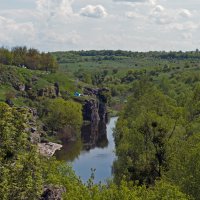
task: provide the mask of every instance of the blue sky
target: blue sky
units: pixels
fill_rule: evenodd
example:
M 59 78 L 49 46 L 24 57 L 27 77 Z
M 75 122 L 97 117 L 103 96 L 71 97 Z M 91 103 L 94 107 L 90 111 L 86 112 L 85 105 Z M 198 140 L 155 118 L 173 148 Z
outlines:
M 194 50 L 200 46 L 200 0 L 0 0 L 0 45 L 8 47 L 19 45 L 25 45 L 45 51 L 92 49 L 119 49 L 137 51 L 162 50 Z

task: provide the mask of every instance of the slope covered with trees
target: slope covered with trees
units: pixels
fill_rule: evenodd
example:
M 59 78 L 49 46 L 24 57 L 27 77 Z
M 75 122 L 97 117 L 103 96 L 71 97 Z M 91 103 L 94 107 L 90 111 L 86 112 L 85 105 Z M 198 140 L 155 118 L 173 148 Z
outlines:
M 23 47 L 17 47 L 10 50 L 0 48 L 0 165 L 0 196 L 2 200 L 40 199 L 45 187 L 52 187 L 63 188 L 63 199 L 119 200 L 124 199 L 152 200 L 163 199 L 199 199 L 200 165 L 199 161 L 200 135 L 199 115 L 200 95 L 200 75 L 199 64 L 200 54 L 198 50 L 191 52 L 151 52 L 145 53 L 121 51 L 92 51 L 40 53 L 36 50 Z M 106 101 L 112 114 L 118 113 L 119 117 L 114 134 L 116 145 L 117 159 L 113 165 L 114 179 L 105 184 L 93 184 L 94 172 L 87 183 L 83 183 L 75 174 L 68 164 L 57 161 L 53 158 L 47 159 L 38 154 L 35 144 L 30 142 L 30 133 L 27 128 L 27 121 L 32 117 L 28 111 L 29 107 L 36 109 L 38 118 L 37 123 L 43 126 L 47 134 L 43 136 L 45 140 L 55 140 L 56 132 L 64 128 L 68 131 L 79 133 L 83 121 L 82 114 L 82 101 L 89 100 L 87 96 L 74 97 L 75 92 L 82 93 L 85 87 L 90 88 L 106 88 L 107 93 L 102 95 L 107 96 Z
M 115 137 L 118 159 L 114 164 L 115 178 L 118 183 L 122 177 L 126 177 L 126 180 L 132 181 L 136 184 L 150 186 L 154 185 L 156 180 L 166 180 L 180 187 L 181 191 L 195 199 L 199 199 L 199 189 L 198 185 L 199 179 L 199 150 L 200 145 L 199 140 L 199 114 L 198 110 L 199 98 L 199 83 L 198 81 L 192 85 L 187 85 L 186 89 L 190 88 L 192 92 L 184 95 L 188 97 L 184 99 L 179 99 L 180 97 L 173 98 L 169 95 L 165 94 L 160 87 L 160 86 L 148 80 L 148 77 L 145 77 L 132 87 L 133 94 L 129 99 L 124 109 L 120 115 L 115 132 Z M 176 88 L 177 86 L 170 83 L 168 87 Z

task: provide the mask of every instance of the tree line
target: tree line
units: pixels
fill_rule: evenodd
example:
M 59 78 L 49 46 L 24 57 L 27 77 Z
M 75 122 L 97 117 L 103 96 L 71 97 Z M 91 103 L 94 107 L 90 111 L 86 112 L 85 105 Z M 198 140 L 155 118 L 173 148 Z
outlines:
M 45 52 L 40 53 L 37 49 L 31 48 L 28 49 L 26 46 L 21 47 L 19 46 L 15 47 L 14 47 L 10 50 L 4 47 L 1 47 L 0 50 L 0 63 L 6 65 L 14 65 L 19 67 L 23 67 L 34 70 L 41 70 L 50 71 L 54 71 L 57 69 L 58 65 L 54 57 L 49 53 L 43 53 Z

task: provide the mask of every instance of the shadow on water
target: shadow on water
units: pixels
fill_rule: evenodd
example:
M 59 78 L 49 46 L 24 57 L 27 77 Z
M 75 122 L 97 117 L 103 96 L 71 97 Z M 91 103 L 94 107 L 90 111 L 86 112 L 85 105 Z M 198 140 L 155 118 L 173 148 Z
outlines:
M 72 162 L 74 159 L 78 158 L 83 147 L 83 144 L 81 140 L 80 139 L 76 141 L 63 142 L 62 144 L 63 146 L 61 150 L 60 151 L 56 151 L 55 155 L 58 160 L 64 160 Z
M 95 181 L 96 183 L 100 181 L 103 182 L 108 178 L 112 178 L 112 164 L 116 157 L 114 152 L 115 148 L 114 140 L 113 135 L 113 129 L 115 126 L 115 122 L 117 121 L 117 117 L 113 117 L 115 118 L 111 118 L 107 124 L 101 121 L 95 125 L 96 124 L 89 124 L 82 127 L 81 134 L 81 139 L 77 141 L 65 142 L 63 144 L 63 148 L 59 151 L 56 152 L 57 159 L 61 160 L 65 160 L 71 163 L 74 169 L 78 176 L 80 176 L 83 181 L 87 181 L 91 174 L 91 168 L 96 169 L 95 174 Z
M 101 121 L 96 125 L 92 124 L 94 125 L 89 124 L 85 125 L 81 128 L 81 139 L 79 139 L 75 141 L 71 141 L 63 140 L 62 143 L 63 146 L 61 150 L 56 152 L 56 158 L 59 160 L 73 161 L 74 160 L 79 157 L 79 156 L 81 153 L 81 151 L 89 151 L 97 147 L 100 148 L 105 148 L 107 147 L 109 143 L 107 137 L 107 130 L 106 123 L 102 121 Z
M 96 147 L 100 148 L 104 148 L 108 146 L 107 132 L 106 123 L 101 121 L 100 121 L 98 125 L 96 126 L 90 124 L 82 127 L 81 134 L 81 136 L 83 144 L 83 150 L 87 150 L 94 149 Z

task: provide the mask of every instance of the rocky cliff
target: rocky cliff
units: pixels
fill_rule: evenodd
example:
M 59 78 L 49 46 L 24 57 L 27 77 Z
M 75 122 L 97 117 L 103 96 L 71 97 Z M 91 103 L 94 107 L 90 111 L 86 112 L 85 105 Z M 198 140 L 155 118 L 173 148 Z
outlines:
M 109 92 L 110 91 L 104 88 L 102 89 L 98 89 L 84 88 L 84 95 L 92 96 L 90 100 L 86 100 L 83 106 L 83 119 L 92 122 L 90 123 L 94 123 L 100 120 L 106 122 L 107 120 L 107 105 L 108 101 L 107 92 Z
M 86 149 L 90 149 L 97 145 L 97 144 L 101 139 L 103 134 L 104 138 L 105 138 L 106 134 L 106 132 L 107 115 L 108 115 L 107 109 L 107 105 L 108 101 L 107 92 L 110 92 L 106 89 L 97 89 L 85 88 L 84 93 L 84 95 L 87 95 L 92 98 L 89 100 L 85 100 L 84 104 L 83 105 L 83 119 L 87 121 L 90 121 L 90 124 L 82 127 L 82 138 L 85 145 Z M 104 125 L 102 128 L 102 124 Z M 100 133 L 104 132 L 104 134 Z
M 28 133 L 30 142 L 36 145 L 37 145 L 39 153 L 44 156 L 46 157 L 50 157 L 53 156 L 56 150 L 60 150 L 62 147 L 62 145 L 50 142 L 42 142 L 41 140 L 41 136 L 45 133 L 42 126 L 37 123 L 37 119 L 38 115 L 37 114 L 37 110 L 33 108 L 24 107 L 24 108 L 19 108 L 20 113 L 21 112 L 24 111 L 21 109 L 25 109 L 23 110 L 26 111 L 27 115 L 27 123 L 26 121 L 27 126 L 25 131 Z

